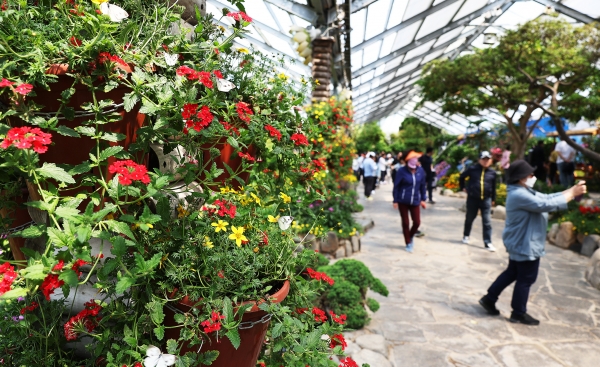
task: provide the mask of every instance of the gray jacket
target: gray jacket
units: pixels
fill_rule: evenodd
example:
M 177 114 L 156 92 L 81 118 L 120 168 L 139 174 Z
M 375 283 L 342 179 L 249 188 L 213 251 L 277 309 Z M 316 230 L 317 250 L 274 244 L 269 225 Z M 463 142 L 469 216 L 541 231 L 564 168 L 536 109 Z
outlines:
M 547 212 L 567 209 L 567 202 L 565 197 L 562 193 L 548 194 L 544 194 L 517 184 L 515 185 L 509 185 L 507 189 L 506 212 L 506 221 L 505 228 L 503 232 L 503 242 L 512 260 L 519 261 L 532 261 L 545 255 L 545 247 L 548 217 Z

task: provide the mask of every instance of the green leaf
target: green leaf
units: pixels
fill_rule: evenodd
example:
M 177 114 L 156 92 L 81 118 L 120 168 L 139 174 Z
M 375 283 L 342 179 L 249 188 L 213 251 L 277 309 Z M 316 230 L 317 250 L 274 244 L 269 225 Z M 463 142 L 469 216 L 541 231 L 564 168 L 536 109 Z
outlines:
M 145 262 L 145 266 L 147 270 L 153 270 L 160 262 L 162 258 L 162 253 L 157 253 L 150 259 Z
M 121 140 L 123 140 L 127 137 L 124 134 L 108 132 L 104 132 L 102 136 L 101 137 L 102 140 L 106 140 L 112 142 L 117 142 Z
M 70 169 L 68 172 L 71 175 L 76 175 L 88 172 L 90 169 L 90 165 L 88 162 L 84 162 Z
M 272 152 L 273 150 L 274 144 L 273 142 L 270 138 L 265 141 L 265 146 L 269 152 Z
M 51 241 L 52 242 L 59 247 L 65 246 L 69 246 L 73 241 L 74 243 L 74 238 L 72 238 L 70 242 L 68 235 L 66 233 L 55 228 L 49 227 L 48 229 L 47 227 L 47 232 L 48 236 Z
M 177 351 L 179 347 L 179 345 L 176 340 L 172 339 L 169 339 L 167 342 L 167 353 L 172 354 L 176 354 Z
M 17 233 L 18 237 L 29 238 L 37 238 L 44 234 L 46 231 L 46 226 L 44 225 L 34 225 L 36 226 L 31 226 Z
M 99 160 L 100 162 L 105 160 L 115 155 L 123 150 L 123 146 L 111 146 L 102 151 L 99 156 Z
M 126 254 L 127 250 L 127 248 L 126 243 L 124 238 L 120 236 L 114 236 L 112 240 L 112 248 L 111 252 L 116 258 L 120 258 Z
M 135 284 L 135 279 L 133 278 L 124 276 L 119 279 L 116 285 L 115 291 L 118 295 L 119 294 L 123 293 L 133 285 Z
M 227 139 L 228 144 L 230 144 L 235 150 L 239 150 L 240 148 L 240 147 L 236 139 L 235 139 L 231 136 L 230 135 Z
M 108 220 L 101 222 L 107 225 L 112 231 L 123 234 L 129 237 L 130 239 L 135 240 L 135 237 L 131 231 L 130 227 L 125 223 L 116 221 L 114 220 Z
M 233 308 L 231 300 L 227 297 L 226 296 L 223 300 L 224 305 L 223 308 L 223 314 L 225 317 L 225 322 L 228 323 L 234 322 L 234 317 Z
M 150 315 L 153 322 L 158 325 L 162 324 L 164 320 L 165 316 L 163 310 L 163 304 L 154 300 L 146 305 L 146 308 L 150 311 Z
M 168 121 L 165 117 L 161 116 L 159 117 L 158 117 L 154 125 L 153 129 L 156 130 L 169 125 L 168 122 Z
M 71 175 L 67 173 L 63 168 L 57 167 L 54 163 L 50 163 L 44 162 L 43 166 L 37 169 L 38 174 L 44 177 L 54 179 L 60 182 L 73 184 L 76 182 Z
M 62 135 L 65 136 L 75 137 L 79 138 L 80 136 L 80 134 L 79 134 L 73 129 L 63 125 L 61 125 L 57 128 L 57 132 Z
M 56 207 L 55 213 L 61 217 L 67 219 L 76 221 L 80 221 L 80 217 L 81 217 L 80 213 L 78 209 L 69 207 L 62 206 L 57 208 Z
M 205 365 L 210 366 L 217 359 L 219 355 L 219 351 L 215 350 L 211 350 L 201 354 L 200 356 L 200 360 L 199 360 L 202 365 Z
M 127 336 L 122 339 L 131 347 L 137 347 L 138 345 L 137 339 L 131 336 Z
M 27 294 L 27 290 L 23 288 L 17 288 L 9 291 L 0 296 L 0 299 L 15 299 L 19 297 L 25 297 Z
M 283 330 L 283 324 L 281 323 L 277 323 L 273 328 L 271 332 L 271 335 L 273 339 L 275 339 L 279 337 L 282 334 Z
M 81 134 L 86 136 L 93 137 L 96 135 L 96 131 L 95 127 L 89 126 L 79 126 L 74 129 Z
M 165 326 L 162 325 L 153 329 L 154 333 L 156 336 L 158 340 L 162 340 L 164 337 L 165 330 Z
M 153 114 L 158 110 L 158 106 L 157 106 L 152 102 L 149 101 L 145 99 L 145 100 L 142 101 L 142 107 L 141 107 L 139 112 L 143 114 Z
M 136 94 L 132 92 L 133 93 L 126 94 L 123 99 L 124 107 L 125 111 L 129 112 L 133 109 L 135 105 L 139 100 L 139 96 Z
M 235 349 L 238 349 L 239 345 L 240 347 L 241 339 L 239 333 L 237 329 L 234 328 L 227 331 L 226 335 L 232 344 Z
M 69 269 L 64 271 L 59 275 L 59 279 L 64 281 L 68 286 L 74 287 L 78 285 L 79 279 L 77 273 L 71 269 Z
M 267 115 L 271 114 L 272 111 L 269 109 L 265 109 L 261 111 L 261 115 Z
M 37 264 L 35 265 L 29 266 L 22 271 L 23 274 L 25 279 L 42 280 L 48 275 L 45 271 L 44 273 L 44 265 L 42 264 Z

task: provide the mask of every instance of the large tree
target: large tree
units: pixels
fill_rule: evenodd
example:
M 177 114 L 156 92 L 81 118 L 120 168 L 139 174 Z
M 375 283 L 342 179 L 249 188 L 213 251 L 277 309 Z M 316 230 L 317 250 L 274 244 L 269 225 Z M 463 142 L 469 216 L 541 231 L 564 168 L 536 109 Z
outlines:
M 526 142 L 538 122 L 527 124 L 533 116 L 549 116 L 553 118 L 559 136 L 578 151 L 595 160 L 600 160 L 600 155 L 575 143 L 565 132 L 564 121 L 578 121 L 583 118 L 594 120 L 600 116 L 600 29 L 596 23 L 583 26 L 574 26 L 560 19 L 538 19 L 524 24 L 514 31 L 508 31 L 500 40 L 496 47 L 479 50 L 452 60 L 433 61 L 425 69 L 425 76 L 419 81 L 424 101 L 440 101 L 445 112 L 475 116 L 486 110 L 496 111 L 503 116 L 512 140 L 513 151 L 519 159 L 525 155 Z
M 389 146 L 386 140 L 385 134 L 377 122 L 368 122 L 359 127 L 356 137 L 356 147 L 359 152 L 364 152 L 373 151 L 377 153 L 384 151 L 389 151 Z
M 448 136 L 444 134 L 442 130 L 417 118 L 412 116 L 404 119 L 399 129 L 398 133 L 391 134 L 390 139 L 391 143 L 390 146 L 393 151 L 404 151 L 410 149 L 414 149 L 424 151 L 428 147 L 437 147 L 442 144 L 444 139 L 449 140 Z

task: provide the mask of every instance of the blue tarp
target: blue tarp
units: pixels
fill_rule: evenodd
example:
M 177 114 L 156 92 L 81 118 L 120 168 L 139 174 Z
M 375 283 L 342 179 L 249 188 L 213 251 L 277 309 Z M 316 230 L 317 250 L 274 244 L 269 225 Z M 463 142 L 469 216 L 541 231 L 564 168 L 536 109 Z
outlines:
M 539 138 L 545 138 L 548 133 L 556 131 L 556 129 L 551 122 L 551 117 L 542 118 L 533 131 L 532 136 Z M 567 121 L 563 119 L 563 125 L 565 130 L 569 130 L 569 126 Z M 528 121 L 528 127 L 532 126 L 538 119 Z

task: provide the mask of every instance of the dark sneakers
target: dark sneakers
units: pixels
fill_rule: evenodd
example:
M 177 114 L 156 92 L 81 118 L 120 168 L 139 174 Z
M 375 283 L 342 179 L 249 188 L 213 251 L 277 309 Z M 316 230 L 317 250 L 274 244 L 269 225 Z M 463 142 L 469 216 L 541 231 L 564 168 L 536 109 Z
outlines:
M 515 323 L 521 323 L 527 325 L 539 325 L 540 321 L 525 313 L 521 315 L 517 315 L 513 312 L 510 317 L 509 321 Z
M 495 307 L 495 303 L 491 302 L 487 297 L 486 295 L 479 300 L 479 304 L 491 315 L 496 316 L 500 314 L 499 310 Z

